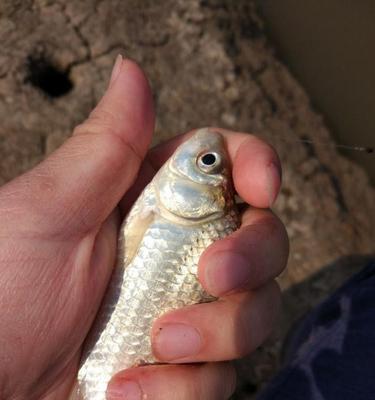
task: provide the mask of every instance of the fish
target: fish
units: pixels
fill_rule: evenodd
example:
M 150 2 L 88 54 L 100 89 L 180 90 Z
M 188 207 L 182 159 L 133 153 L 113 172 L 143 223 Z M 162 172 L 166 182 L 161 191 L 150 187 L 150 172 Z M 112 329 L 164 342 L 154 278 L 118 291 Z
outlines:
M 230 162 L 223 136 L 214 130 L 203 127 L 179 146 L 146 187 L 136 201 L 124 221 L 119 234 L 117 262 L 99 312 L 86 341 L 75 387 L 71 395 L 70 400 L 105 400 L 107 386 L 112 376 L 122 370 L 136 366 L 158 363 L 152 351 L 150 334 L 153 322 L 164 313 L 189 305 L 217 300 L 207 293 L 199 282 L 197 275 L 199 258 L 206 248 L 215 241 L 227 236 L 239 228 L 239 215 L 235 204 Z

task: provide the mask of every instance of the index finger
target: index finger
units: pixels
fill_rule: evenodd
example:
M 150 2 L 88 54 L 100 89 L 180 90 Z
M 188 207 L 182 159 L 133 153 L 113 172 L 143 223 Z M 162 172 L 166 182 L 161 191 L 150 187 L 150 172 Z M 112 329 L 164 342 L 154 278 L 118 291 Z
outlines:
M 248 203 L 259 208 L 266 208 L 272 205 L 276 198 L 280 188 L 281 182 L 281 164 L 278 156 L 275 150 L 269 144 L 253 135 L 245 133 L 231 131 L 215 127 L 209 129 L 218 132 L 223 135 L 226 142 L 229 155 L 233 168 L 232 172 L 235 190 Z M 160 168 L 163 164 L 171 155 L 177 146 L 194 134 L 194 130 L 173 139 L 150 150 L 148 156 L 150 161 L 156 169 Z

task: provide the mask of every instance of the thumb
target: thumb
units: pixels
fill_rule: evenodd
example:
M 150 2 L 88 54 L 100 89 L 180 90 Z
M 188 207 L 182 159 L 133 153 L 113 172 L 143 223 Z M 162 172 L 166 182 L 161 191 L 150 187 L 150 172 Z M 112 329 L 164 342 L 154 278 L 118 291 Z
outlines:
M 47 233 L 81 234 L 97 228 L 108 216 L 134 181 L 151 140 L 154 123 L 154 112 L 151 91 L 144 73 L 135 63 L 118 56 L 107 91 L 87 120 L 76 128 L 72 137 L 49 157 L 35 168 L 6 186 L 2 192 L 9 192 L 0 198 L 0 209 L 4 207 L 4 201 L 11 202 L 11 208 L 17 208 L 17 202 L 22 200 L 19 194 L 27 200 L 28 213 L 22 223 L 23 228 L 27 226 L 27 219 L 40 232 Z M 17 197 L 12 199 L 14 193 L 18 193 Z M 9 209 L 9 205 L 5 204 L 5 209 Z

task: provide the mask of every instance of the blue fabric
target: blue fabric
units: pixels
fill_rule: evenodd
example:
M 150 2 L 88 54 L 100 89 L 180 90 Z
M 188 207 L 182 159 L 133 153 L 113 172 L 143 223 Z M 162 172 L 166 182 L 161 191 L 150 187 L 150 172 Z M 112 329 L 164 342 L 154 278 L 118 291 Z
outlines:
M 293 335 L 289 346 L 288 363 L 256 399 L 261 400 L 375 400 L 375 261 L 368 264 L 365 268 L 308 315 L 299 325 Z

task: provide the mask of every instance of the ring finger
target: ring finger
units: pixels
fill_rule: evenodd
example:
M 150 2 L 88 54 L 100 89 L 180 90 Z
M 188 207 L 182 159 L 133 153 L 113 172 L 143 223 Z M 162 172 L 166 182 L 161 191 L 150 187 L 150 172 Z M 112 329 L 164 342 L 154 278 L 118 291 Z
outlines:
M 159 361 L 179 363 L 228 360 L 244 356 L 257 348 L 265 339 L 269 335 L 278 312 L 280 301 L 280 292 L 275 280 L 252 292 L 243 292 L 224 297 L 215 302 L 194 305 L 170 312 L 164 315 L 154 323 L 152 331 L 152 344 L 154 354 Z

